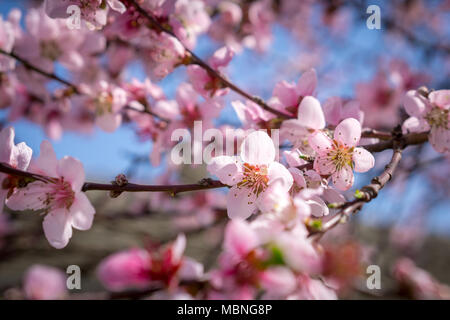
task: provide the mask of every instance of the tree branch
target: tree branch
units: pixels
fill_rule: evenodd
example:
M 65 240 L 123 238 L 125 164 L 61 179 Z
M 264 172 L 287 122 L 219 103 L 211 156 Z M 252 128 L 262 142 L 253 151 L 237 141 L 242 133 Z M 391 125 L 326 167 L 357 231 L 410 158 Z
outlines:
M 428 140 L 428 132 L 422 133 L 412 133 L 404 135 L 399 139 L 404 147 L 411 145 L 416 145 L 424 143 Z M 389 149 L 393 149 L 395 142 L 399 140 L 394 137 L 392 139 L 369 145 L 361 146 L 370 152 L 380 152 Z
M 26 60 L 20 57 L 14 53 L 12 52 L 9 53 L 0 48 L 0 54 L 4 54 L 2 55 L 8 56 L 18 61 L 23 64 L 26 68 L 34 71 L 37 73 L 54 80 L 59 82 L 67 86 L 73 90 L 73 92 L 78 94 L 80 93 L 77 87 L 72 83 L 56 75 L 56 74 L 45 71 L 35 66 Z
M 111 184 L 105 184 L 89 182 L 85 182 L 82 188 L 84 192 L 93 190 L 123 192 L 168 192 L 172 195 L 183 192 L 229 187 L 217 180 L 208 179 L 204 179 L 196 184 L 170 185 L 144 185 L 128 183 L 123 185 Z M 49 177 L 19 170 L 0 162 L 0 172 L 15 176 L 36 180 L 48 183 L 54 181 L 55 177 Z

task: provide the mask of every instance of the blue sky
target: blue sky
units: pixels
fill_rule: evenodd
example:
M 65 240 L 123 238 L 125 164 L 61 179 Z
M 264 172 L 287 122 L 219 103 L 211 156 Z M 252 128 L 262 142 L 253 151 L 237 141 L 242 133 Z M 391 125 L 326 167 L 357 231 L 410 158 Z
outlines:
M 368 30 L 362 22 L 361 24 L 350 30 L 351 35 L 348 41 L 342 43 L 338 40 L 327 40 L 332 49 L 329 62 L 331 69 L 339 75 L 339 82 L 332 85 L 326 84 L 320 79 L 327 76 L 327 67 L 319 71 L 318 98 L 322 101 L 333 95 L 352 96 L 355 83 L 370 79 L 377 67 L 376 62 L 380 55 L 400 56 L 409 61 L 411 65 L 421 68 L 422 57 L 420 52 L 402 50 L 402 44 L 384 43 L 384 30 Z M 89 180 L 106 181 L 112 180 L 117 173 L 124 172 L 129 167 L 131 154 L 147 157 L 151 149 L 151 142 L 141 142 L 135 134 L 131 125 L 126 125 L 110 135 L 98 129 L 91 135 L 69 132 L 65 132 L 61 140 L 52 142 L 58 157 L 70 154 L 83 162 Z M 296 81 L 301 73 L 294 72 L 287 75 L 283 69 L 286 61 L 292 61 L 304 50 L 290 34 L 283 27 L 275 26 L 274 31 L 274 41 L 268 53 L 261 54 L 246 50 L 234 58 L 229 67 L 229 76 L 236 83 L 250 92 L 268 99 L 276 82 L 282 80 Z M 14 126 L 18 142 L 24 141 L 38 154 L 41 141 L 48 138 L 40 127 L 27 121 L 19 121 L 9 124 Z M 380 221 L 381 212 L 391 212 L 394 205 L 399 204 L 394 195 L 384 194 L 366 207 L 364 218 L 367 222 Z M 443 206 L 437 206 L 430 222 L 432 229 L 448 233 L 450 232 L 449 204 L 444 202 Z M 186 79 L 182 67 L 159 83 L 169 97 L 173 96 L 177 85 Z M 219 47 L 206 37 L 201 37 L 195 51 L 202 57 L 207 57 Z M 157 176 L 161 169 L 151 168 L 148 164 L 140 167 L 135 179 L 142 182 L 151 183 L 153 177 Z M 406 196 L 412 201 L 402 201 L 403 205 L 412 204 L 423 190 L 419 182 L 413 182 L 414 187 L 410 188 Z M 134 77 L 142 80 L 145 76 L 139 64 L 133 64 L 126 73 L 128 78 Z M 0 13 L 6 15 L 12 7 L 20 6 L 22 1 L 8 1 L 0 0 Z M 238 124 L 236 117 L 228 104 L 219 121 Z M 8 111 L 0 111 L 0 119 L 6 119 Z M 390 219 L 382 217 L 383 222 Z

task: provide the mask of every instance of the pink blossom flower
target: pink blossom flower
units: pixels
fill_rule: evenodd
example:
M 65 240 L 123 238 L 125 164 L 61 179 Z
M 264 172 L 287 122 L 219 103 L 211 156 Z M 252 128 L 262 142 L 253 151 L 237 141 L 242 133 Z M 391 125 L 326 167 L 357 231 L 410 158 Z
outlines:
M 32 265 L 27 271 L 24 278 L 23 290 L 27 299 L 36 300 L 53 300 L 62 299 L 67 295 L 66 278 L 65 274 L 57 268 L 41 265 Z
M 287 232 L 279 232 L 273 236 L 272 242 L 282 253 L 284 262 L 291 269 L 298 272 L 310 274 L 316 274 L 321 271 L 322 263 L 322 259 L 321 257 L 309 239 L 307 238 L 308 232 L 304 224 L 296 224 L 295 227 Z
M 16 145 L 14 143 L 14 137 L 15 135 L 13 127 L 8 127 L 0 130 L 0 162 L 5 163 L 14 168 L 25 171 L 27 170 L 32 156 L 32 150 L 23 142 Z M 3 213 L 3 207 L 8 194 L 11 194 L 16 186 L 12 179 L 9 179 L 6 174 L 0 173 L 0 214 Z
M 261 200 L 270 184 L 279 179 L 283 182 L 282 187 L 286 192 L 291 188 L 293 181 L 292 177 L 288 170 L 281 164 L 275 161 L 276 153 L 274 144 L 271 138 L 265 132 L 257 131 L 248 135 L 244 140 L 241 146 L 240 153 L 240 162 L 234 157 L 226 156 L 214 157 L 208 167 L 208 171 L 219 178 L 221 182 L 232 186 L 227 197 L 227 210 L 230 218 L 246 219 L 257 209 Z
M 403 125 L 403 130 L 406 132 L 421 132 L 430 131 L 429 140 L 434 149 L 439 152 L 444 153 L 450 152 L 450 90 L 440 90 L 431 92 L 427 100 L 416 91 L 412 90 L 407 92 L 404 98 L 404 106 L 406 111 L 411 117 L 406 120 Z
M 403 86 L 403 82 L 398 79 L 396 81 L 392 81 L 391 76 L 392 70 L 385 71 L 381 71 L 377 72 L 373 79 L 367 82 L 358 83 L 356 86 L 355 91 L 356 100 L 359 101 L 362 110 L 366 115 L 370 115 L 365 118 L 365 125 L 374 128 L 382 126 L 387 126 L 391 127 L 396 125 L 399 121 L 398 116 L 398 111 L 401 100 L 405 90 Z
M 10 53 L 13 47 L 15 39 L 14 34 L 14 30 L 12 24 L 8 21 L 4 21 L 0 14 L 0 49 L 8 53 Z M 4 72 L 13 69 L 15 64 L 15 60 L 1 54 L 0 55 L 0 72 Z
M 176 143 L 166 143 L 171 140 L 172 132 L 177 129 L 182 128 L 194 129 L 194 125 L 196 121 L 200 121 L 201 125 L 202 131 L 206 130 L 212 127 L 214 118 L 218 116 L 223 106 L 223 102 L 220 98 L 216 98 L 199 101 L 199 96 L 190 83 L 181 83 L 177 89 L 175 100 L 171 100 L 161 99 L 156 102 L 152 110 L 158 115 L 170 120 L 170 124 L 162 126 L 160 130 L 156 131 L 152 138 L 154 142 L 150 158 L 152 164 L 156 166 L 159 165 L 160 158 L 162 153 Z M 197 142 L 194 146 L 194 152 L 201 152 L 201 144 Z
M 309 142 L 311 146 L 317 153 L 314 163 L 314 169 L 321 175 L 331 175 L 332 182 L 337 189 L 342 190 L 348 190 L 354 183 L 353 169 L 357 172 L 365 172 L 371 169 L 374 165 L 375 160 L 372 154 L 366 150 L 357 146 L 361 136 L 361 126 L 359 122 L 352 118 L 348 118 L 340 123 L 336 128 L 334 132 L 334 139 L 330 139 L 324 132 L 318 131 L 309 137 Z
M 165 33 L 158 34 L 154 32 L 151 32 L 146 39 L 140 40 L 138 44 L 142 45 L 142 50 L 140 50 L 142 60 L 145 61 L 146 70 L 152 79 L 162 79 L 174 70 L 178 65 L 182 63 L 185 56 L 185 49 L 179 40 Z
M 264 110 L 258 105 L 250 100 L 246 100 L 245 104 L 238 100 L 230 102 L 238 118 L 241 122 L 244 128 L 259 128 L 259 125 L 264 123 L 270 120 L 274 116 L 268 112 Z
M 178 39 L 180 39 L 183 44 L 190 49 L 195 48 L 196 40 L 198 35 L 207 31 L 211 23 L 210 17 L 208 13 L 205 9 L 205 2 L 198 0 L 177 0 L 174 7 L 174 11 L 169 20 L 174 32 Z
M 226 227 L 222 254 L 219 258 L 219 269 L 211 271 L 211 282 L 217 291 L 213 291 L 212 296 L 217 298 L 252 299 L 258 289 L 263 289 L 265 298 L 279 299 L 295 293 L 298 289 L 297 274 L 310 273 L 319 271 L 322 261 L 315 249 L 307 238 L 307 232 L 304 224 L 299 224 L 294 227 L 287 229 L 276 221 L 266 216 L 258 218 L 250 223 L 242 220 L 231 220 Z
M 203 277 L 203 266 L 195 260 L 183 256 L 186 244 L 186 237 L 182 234 L 177 237 L 175 241 L 161 248 L 156 247 L 154 250 L 132 249 L 113 254 L 102 261 L 97 270 L 98 277 L 106 288 L 113 291 L 119 291 L 128 288 L 144 288 L 148 286 L 153 282 L 161 282 L 169 288 L 175 288 L 179 280 L 198 280 Z
M 67 28 L 65 24 L 60 20 L 55 20 L 48 17 L 42 9 L 30 9 L 25 18 L 27 33 L 24 33 L 22 37 L 16 42 L 15 50 L 21 58 L 25 59 L 31 63 L 51 73 L 54 68 L 54 62 L 59 62 L 64 66 L 71 69 L 78 69 L 82 67 L 84 62 L 84 57 L 80 51 L 85 38 L 85 34 L 82 30 L 75 32 Z
M 208 72 L 201 67 L 197 65 L 190 65 L 187 69 L 189 79 L 196 91 L 206 98 L 225 95 L 229 90 L 224 88 L 223 87 L 221 80 L 213 76 Z M 216 70 L 221 74 L 234 56 L 234 52 L 231 48 L 227 47 L 222 47 L 215 52 L 213 56 L 209 59 L 209 63 L 212 68 Z
M 311 96 L 307 96 L 302 99 L 298 109 L 297 119 L 291 119 L 283 121 L 280 131 L 280 137 L 282 140 L 286 139 L 293 143 L 293 149 L 299 149 L 303 154 L 312 155 L 314 151 L 308 143 L 308 138 L 313 131 L 325 128 L 325 117 L 319 101 L 315 98 Z
M 127 102 L 127 96 L 126 91 L 119 87 L 117 87 L 105 81 L 101 81 L 93 88 L 87 87 L 86 85 L 82 86 L 84 92 L 86 93 L 87 97 L 79 101 L 82 105 L 78 106 L 83 107 L 95 113 L 96 117 L 96 123 L 100 128 L 106 132 L 113 132 L 122 124 L 122 110 L 125 106 Z
M 30 182 L 26 187 L 18 189 L 7 201 L 7 206 L 13 210 L 43 210 L 46 215 L 43 222 L 43 227 L 46 238 L 52 246 L 58 249 L 64 248 L 68 243 L 72 235 L 72 227 L 79 230 L 87 230 L 91 228 L 95 211 L 86 195 L 81 190 L 83 185 L 85 176 L 83 166 L 81 162 L 71 157 L 67 156 L 58 161 L 56 155 L 51 145 L 48 141 L 43 141 L 41 145 L 40 154 L 35 163 L 35 172 L 50 177 L 47 182 L 41 181 Z
M 297 168 L 290 167 L 289 170 L 293 176 L 296 188 L 300 189 L 297 195 L 297 199 L 303 199 L 310 209 L 307 212 L 317 217 L 325 216 L 329 214 L 329 209 L 324 201 L 321 197 L 325 191 L 325 187 L 323 184 L 321 176 L 314 170 L 301 171 Z
M 123 251 L 111 255 L 102 261 L 97 270 L 98 277 L 105 287 L 112 291 L 119 291 L 128 288 L 144 288 L 149 285 L 150 281 L 149 275 L 151 266 L 151 260 L 148 251 L 143 249 L 133 249 L 129 250 Z
M 336 292 L 332 289 L 326 286 L 321 280 L 313 279 L 305 275 L 301 275 L 298 280 L 299 282 L 299 290 L 294 293 L 287 298 L 290 300 L 336 300 L 337 298 Z
M 341 202 L 345 202 L 345 197 L 333 188 L 327 184 L 327 180 L 322 178 L 315 170 L 301 170 L 295 166 L 292 166 L 288 169 L 293 177 L 295 183 L 293 189 L 294 192 L 298 192 L 295 199 L 303 199 L 310 209 L 310 213 L 314 216 L 319 217 L 329 215 L 329 209 L 325 201 L 329 203 Z
M 265 0 L 252 3 L 248 10 L 248 22 L 242 27 L 248 34 L 242 41 L 246 47 L 260 51 L 266 50 L 270 44 L 272 40 L 271 28 L 271 24 L 275 18 L 270 1 Z
M 290 294 L 295 290 L 297 286 L 296 282 L 295 275 L 289 268 L 278 266 L 280 267 L 274 267 L 262 272 L 259 276 L 260 280 L 261 286 L 266 292 L 263 298 L 277 299 L 284 298 Z
M 317 85 L 317 75 L 315 69 L 310 69 L 302 74 L 297 83 L 297 84 L 284 81 L 277 83 L 273 91 L 273 96 L 270 102 L 271 106 L 275 107 L 281 111 L 287 112 L 293 114 L 298 114 L 298 108 L 304 97 L 311 96 L 315 96 L 315 93 Z
M 337 97 L 331 97 L 324 102 L 323 109 L 327 123 L 336 126 L 338 123 L 347 118 L 353 118 L 357 120 L 362 124 L 364 119 L 364 112 L 360 111 L 360 106 L 358 101 L 349 101 L 344 103 L 341 98 Z
M 304 165 L 308 162 L 307 161 L 301 158 L 301 152 L 297 149 L 293 149 L 291 150 L 287 150 L 283 151 L 283 154 L 287 163 L 289 167 L 296 167 Z
M 408 258 L 400 258 L 395 262 L 393 273 L 396 280 L 404 287 L 410 291 L 413 298 L 418 299 L 450 299 L 450 287 L 447 286 L 440 283 L 428 272 L 416 266 L 414 262 Z
M 231 1 L 221 1 L 217 7 L 218 12 L 217 16 L 214 20 L 214 23 L 210 26 L 209 31 L 209 35 L 214 39 L 223 42 L 230 47 L 235 51 L 240 52 L 242 51 L 242 46 L 240 40 L 238 36 L 235 32 L 235 28 L 241 23 L 243 14 L 240 5 Z

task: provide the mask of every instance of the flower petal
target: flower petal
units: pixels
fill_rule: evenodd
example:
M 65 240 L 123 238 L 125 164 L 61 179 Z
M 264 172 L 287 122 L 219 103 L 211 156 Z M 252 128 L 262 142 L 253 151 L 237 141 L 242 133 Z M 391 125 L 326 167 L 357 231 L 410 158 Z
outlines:
M 71 4 L 67 2 L 63 2 L 59 0 L 47 0 L 44 2 L 44 6 L 46 14 L 51 18 L 67 18 L 68 14 L 67 13 L 67 8 Z
M 235 157 L 223 156 L 219 156 L 212 159 L 210 164 L 208 164 L 207 169 L 209 173 L 218 177 L 221 182 L 228 185 L 234 185 L 239 182 L 242 175 L 242 172 L 240 164 Z
M 70 213 L 72 218 L 72 225 L 75 229 L 82 230 L 88 230 L 91 228 L 95 212 L 94 208 L 87 197 L 83 192 L 79 192 L 76 196 L 75 200 L 70 209 Z
M 36 181 L 29 184 L 24 188 L 19 188 L 7 199 L 6 204 L 11 210 L 19 211 L 26 210 L 38 210 L 43 209 L 47 207 L 46 202 L 47 195 L 46 195 L 49 191 L 48 184 L 40 181 Z
M 290 189 L 293 183 L 293 178 L 291 174 L 287 168 L 285 166 L 278 162 L 273 162 L 269 165 L 268 170 L 268 174 L 269 184 L 273 183 L 273 182 L 278 180 L 282 181 L 282 186 L 286 191 Z
M 342 108 L 342 101 L 340 97 L 330 97 L 330 98 L 326 100 L 323 106 L 323 109 L 325 116 L 327 122 L 335 126 L 338 124 L 342 117 L 341 118 Z
M 331 139 L 324 133 L 321 131 L 317 131 L 310 135 L 310 136 L 308 140 L 310 146 L 313 150 L 319 154 L 325 154 L 330 150 L 332 149 L 332 145 L 333 143 Z
M 252 250 L 258 245 L 258 237 L 249 224 L 244 221 L 234 220 L 228 223 L 225 230 L 224 243 L 223 242 L 224 251 L 243 258 Z
M 288 169 L 291 174 L 292 175 L 294 180 L 298 187 L 302 188 L 306 188 L 306 181 L 304 177 L 303 172 L 297 168 L 293 167 L 292 167 Z
M 96 123 L 103 131 L 108 132 L 108 133 L 113 132 L 121 125 L 122 121 L 122 115 L 117 113 L 118 114 L 116 114 L 108 112 L 102 115 L 97 117 L 96 119 Z
M 120 12 L 118 13 L 122 14 L 127 10 L 125 6 L 121 1 L 117 0 L 107 0 L 108 3 L 111 8 L 115 11 Z
M 250 190 L 246 188 L 238 188 L 234 185 L 229 191 L 227 195 L 227 210 L 228 216 L 232 219 L 241 219 L 245 220 L 254 212 L 257 207 L 256 202 L 257 198 L 255 194 Z
M 298 149 L 295 149 L 290 151 L 286 150 L 283 153 L 283 154 L 289 167 L 295 167 L 303 165 L 307 163 L 306 161 L 301 158 L 300 157 L 300 153 Z
M 204 275 L 204 265 L 191 258 L 187 257 L 185 257 L 181 266 L 178 272 L 178 275 L 181 280 L 188 281 L 193 280 L 197 280 L 201 279 Z
M 332 174 L 336 171 L 336 167 L 334 163 L 326 156 L 318 156 L 315 158 L 314 165 L 314 169 L 321 175 L 327 175 Z
M 256 131 L 249 134 L 244 140 L 241 146 L 241 152 L 240 154 L 243 161 L 250 164 L 259 165 L 267 165 L 275 160 L 276 152 L 273 141 L 268 135 L 268 134 L 262 131 Z
M 450 152 L 450 130 L 448 129 L 442 128 L 438 128 L 434 127 L 431 131 L 429 136 L 429 140 L 434 149 L 438 152 L 442 153 L 446 153 Z
M 352 169 L 348 166 L 344 166 L 342 169 L 332 174 L 332 180 L 334 185 L 338 190 L 345 191 L 349 189 L 353 184 L 354 180 L 354 177 Z
M 32 149 L 29 147 L 23 142 L 20 143 L 13 147 L 11 157 L 11 165 L 15 166 L 17 169 L 22 170 L 27 170 L 28 167 L 30 163 L 32 155 Z
M 444 90 L 440 90 L 432 91 L 429 96 L 429 98 L 430 102 L 446 110 L 450 108 L 450 92 L 449 88 Z
M 319 101 L 315 98 L 311 96 L 305 96 L 300 104 L 298 111 L 298 119 L 302 125 L 308 128 L 315 129 L 323 129 L 325 126 L 325 117 L 321 106 Z
M 403 104 L 406 111 L 410 116 L 419 117 L 421 117 L 426 109 L 426 101 L 414 90 L 409 90 L 405 95 L 403 99 Z
M 12 127 L 8 127 L 1 130 L 0 135 L 0 162 L 3 162 L 10 163 L 12 151 L 14 147 L 14 130 Z
M 298 94 L 294 84 L 288 82 L 283 80 L 283 81 L 277 83 L 273 91 L 273 95 L 278 98 L 281 103 L 284 107 L 292 107 L 297 105 L 298 103 Z
M 53 148 L 50 142 L 44 139 L 40 146 L 40 152 L 39 156 L 35 162 L 36 167 L 37 167 L 45 174 L 51 177 L 58 177 L 57 170 L 57 158 Z
M 310 206 L 311 210 L 311 215 L 315 216 L 316 217 L 320 217 L 325 216 L 329 214 L 329 209 L 327 205 L 325 203 L 319 196 L 314 196 L 310 199 L 305 202 Z
M 57 172 L 58 176 L 64 177 L 65 181 L 69 182 L 71 184 L 73 191 L 77 192 L 81 191 L 85 179 L 85 175 L 83 165 L 80 161 L 74 158 L 69 156 L 65 156 L 65 157 L 58 161 Z
M 297 86 L 297 91 L 299 95 L 304 97 L 306 96 L 310 96 L 314 95 L 316 87 L 317 87 L 317 75 L 315 69 L 310 69 L 302 74 L 302 75 L 298 81 Z
M 68 243 L 72 235 L 71 221 L 70 217 L 65 209 L 58 209 L 48 213 L 44 219 L 43 223 L 43 227 L 45 235 L 50 244 L 57 249 L 61 249 L 65 247 Z
M 334 139 L 344 146 L 349 147 L 353 147 L 357 145 L 360 139 L 361 135 L 361 127 L 360 122 L 353 118 L 349 118 L 342 121 L 336 128 L 334 134 Z
M 346 200 L 344 196 L 336 190 L 333 188 L 328 187 L 328 188 L 325 189 L 323 195 L 323 199 L 329 203 L 334 203 L 345 202 Z
M 366 149 L 357 147 L 356 149 L 355 147 L 353 154 L 354 170 L 357 172 L 365 172 L 369 170 L 374 167 L 375 161 L 374 156 L 368 151 Z
M 297 285 L 296 277 L 292 271 L 286 267 L 276 266 L 263 271 L 260 273 L 259 278 L 262 288 L 272 295 L 275 295 L 275 297 L 283 297 L 293 292 Z
M 428 123 L 425 119 L 421 118 L 420 119 L 416 117 L 410 117 L 403 122 L 402 129 L 403 133 L 418 132 L 424 132 L 430 130 L 430 127 Z

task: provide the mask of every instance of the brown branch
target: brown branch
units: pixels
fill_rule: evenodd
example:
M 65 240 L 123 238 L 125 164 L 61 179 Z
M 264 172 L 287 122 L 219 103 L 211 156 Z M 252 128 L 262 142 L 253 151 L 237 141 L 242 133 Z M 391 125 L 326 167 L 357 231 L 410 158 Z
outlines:
M 143 109 L 145 110 L 140 110 L 132 107 L 129 105 L 128 105 L 123 108 L 126 110 L 134 111 L 140 113 L 144 113 L 150 115 L 155 118 L 160 120 L 161 121 L 167 123 L 165 124 L 169 124 L 170 122 L 170 120 L 160 116 L 151 110 L 150 110 L 147 108 Z
M 23 64 L 26 68 L 31 70 L 41 75 L 65 85 L 71 89 L 75 94 L 82 94 L 79 90 L 76 85 L 56 75 L 56 74 L 45 71 L 35 66 L 26 60 L 20 57 L 13 52 L 9 53 L 1 49 L 0 50 L 0 54 L 10 57 L 18 61 Z M 138 112 L 148 114 L 164 122 L 168 123 L 171 121 L 165 118 L 158 115 L 150 110 L 140 110 L 127 106 L 124 108 L 127 109 Z M 39 100 L 41 99 L 37 97 L 33 97 Z
M 52 79 L 61 83 L 67 86 L 73 90 L 73 92 L 79 94 L 79 91 L 77 87 L 72 83 L 56 75 L 56 74 L 45 71 L 35 66 L 29 62 L 12 52 L 7 52 L 2 49 L 0 49 L 0 54 L 2 54 L 6 56 L 8 56 L 18 61 L 23 64 L 26 68 L 31 70 L 48 78 Z
M 84 192 L 93 190 L 123 192 L 168 192 L 172 195 L 183 192 L 229 187 L 217 180 L 205 179 L 196 184 L 170 185 L 144 185 L 128 183 L 123 185 L 111 184 L 105 184 L 89 182 L 85 182 L 82 188 Z M 13 168 L 4 163 L 0 163 L 0 172 L 15 176 L 46 182 L 52 182 L 55 178 L 23 171 Z
M 173 195 L 181 192 L 194 191 L 227 187 L 229 187 L 217 180 L 210 180 L 206 183 L 189 184 L 179 185 L 145 185 L 133 184 L 129 183 L 123 186 L 119 186 L 112 184 L 106 184 L 94 183 L 88 182 L 84 183 L 82 190 L 84 191 L 97 190 L 109 191 L 126 192 L 168 192 Z
M 366 138 L 376 138 L 382 140 L 387 140 L 392 139 L 392 134 L 389 132 L 381 131 L 373 129 L 367 129 L 369 130 L 364 130 L 361 135 L 361 137 Z
M 189 49 L 185 47 L 185 51 L 189 54 L 193 64 L 195 64 L 201 67 L 211 75 L 220 80 L 223 85 L 249 100 L 255 103 L 261 107 L 265 110 L 282 118 L 294 118 L 294 116 L 286 114 L 269 106 L 266 102 L 257 96 L 253 96 L 246 92 L 242 89 L 233 83 L 228 80 L 221 74 L 200 58 L 193 52 Z M 167 34 L 175 38 L 182 43 L 173 32 L 164 26 L 160 24 L 154 16 L 150 13 L 145 10 L 134 0 L 129 0 L 129 3 L 136 9 L 138 13 L 149 21 L 151 25 L 159 31 Z
M 425 133 L 412 133 L 402 136 L 401 141 L 403 146 L 416 145 L 424 143 L 428 140 L 428 133 L 424 132 Z M 370 152 L 380 152 L 389 149 L 393 149 L 394 145 L 397 140 L 396 138 L 392 138 L 392 139 L 369 145 L 361 146 Z

